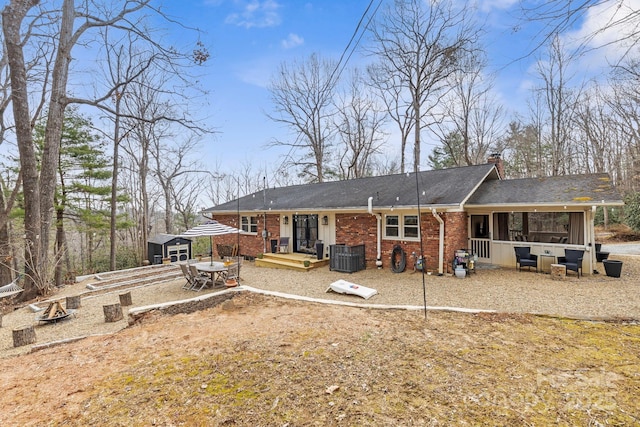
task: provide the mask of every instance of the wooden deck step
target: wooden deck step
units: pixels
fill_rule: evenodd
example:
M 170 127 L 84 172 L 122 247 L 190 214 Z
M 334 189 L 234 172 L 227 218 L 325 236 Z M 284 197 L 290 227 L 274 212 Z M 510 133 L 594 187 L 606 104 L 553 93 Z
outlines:
M 328 259 L 318 260 L 314 257 L 303 254 L 291 253 L 293 254 L 264 254 L 262 258 L 255 258 L 255 265 L 259 267 L 277 268 L 301 271 L 306 271 L 328 265 L 329 261 Z M 305 261 L 308 261 L 309 266 L 305 266 Z

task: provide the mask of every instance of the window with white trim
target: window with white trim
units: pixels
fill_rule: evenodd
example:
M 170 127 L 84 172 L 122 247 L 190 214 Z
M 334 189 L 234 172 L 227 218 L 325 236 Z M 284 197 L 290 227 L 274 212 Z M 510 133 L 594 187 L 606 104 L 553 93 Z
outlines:
M 244 232 L 257 234 L 258 226 L 258 220 L 256 216 L 242 216 L 241 219 L 241 228 Z
M 399 237 L 399 215 L 387 215 L 385 221 L 385 237 L 395 238 Z
M 405 215 L 403 218 L 404 225 L 403 230 L 403 237 L 409 239 L 419 239 L 418 215 Z
M 402 216 L 398 215 L 385 215 L 385 223 L 384 234 L 385 238 L 394 239 L 402 239 L 417 240 L 419 237 L 418 215 L 406 215 Z

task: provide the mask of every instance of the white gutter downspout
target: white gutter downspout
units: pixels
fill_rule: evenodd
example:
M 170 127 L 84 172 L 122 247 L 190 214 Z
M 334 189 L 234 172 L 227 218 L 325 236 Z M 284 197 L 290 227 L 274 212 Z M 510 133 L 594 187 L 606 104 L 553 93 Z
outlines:
M 382 268 L 381 253 L 381 224 L 382 218 L 381 214 L 374 214 L 372 206 L 373 197 L 371 195 L 368 199 L 368 211 L 371 215 L 375 215 L 377 219 L 377 252 L 376 265 L 378 269 Z
M 435 208 L 432 210 L 432 214 L 440 224 L 439 231 L 439 254 L 438 269 L 438 273 L 440 276 L 443 275 L 444 250 L 444 222 L 437 212 Z

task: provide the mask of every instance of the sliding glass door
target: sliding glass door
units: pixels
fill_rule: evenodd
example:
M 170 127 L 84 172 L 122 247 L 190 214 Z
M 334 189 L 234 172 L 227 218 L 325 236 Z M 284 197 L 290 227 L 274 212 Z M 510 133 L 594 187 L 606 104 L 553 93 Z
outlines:
M 316 253 L 315 245 L 318 235 L 318 214 L 310 214 L 308 215 L 294 215 L 293 220 L 294 235 L 295 237 L 293 244 L 293 251 L 298 252 L 312 254 Z

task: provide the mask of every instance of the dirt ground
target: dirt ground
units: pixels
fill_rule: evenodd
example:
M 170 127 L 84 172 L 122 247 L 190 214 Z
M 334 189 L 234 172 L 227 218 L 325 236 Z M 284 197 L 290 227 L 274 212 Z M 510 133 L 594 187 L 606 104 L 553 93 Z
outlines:
M 347 307 L 289 300 L 243 292 L 216 307 L 185 314 L 168 315 L 155 312 L 129 328 L 20 355 L 0 359 L 0 426 L 349 426 L 548 425 L 640 425 L 640 326 L 636 320 L 586 321 L 553 316 L 506 313 L 458 313 L 443 311 L 430 312 Z M 590 279 L 572 280 L 563 285 L 584 291 Z M 466 290 L 452 278 L 446 285 Z M 544 277 L 531 273 L 517 278 Z
M 592 322 L 518 314 L 470 314 L 446 312 L 424 312 L 354 308 L 286 300 L 244 292 L 216 307 L 188 314 L 150 316 L 140 323 L 113 334 L 93 337 L 4 360 L 0 381 L 0 425 L 7 426 L 150 426 L 257 426 L 534 425 L 634 425 L 640 424 L 640 326 L 634 324 Z

